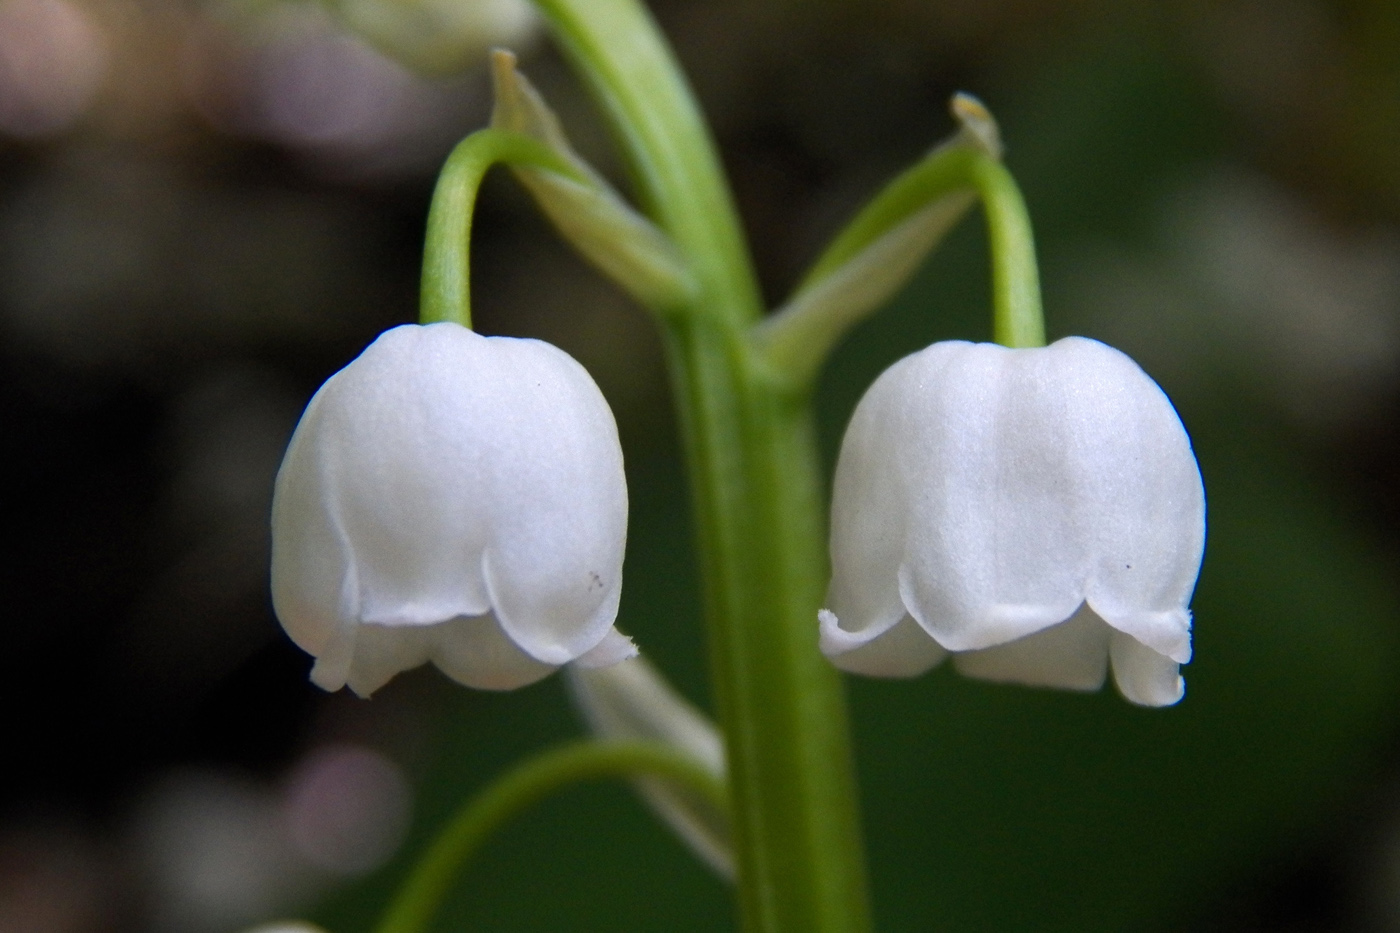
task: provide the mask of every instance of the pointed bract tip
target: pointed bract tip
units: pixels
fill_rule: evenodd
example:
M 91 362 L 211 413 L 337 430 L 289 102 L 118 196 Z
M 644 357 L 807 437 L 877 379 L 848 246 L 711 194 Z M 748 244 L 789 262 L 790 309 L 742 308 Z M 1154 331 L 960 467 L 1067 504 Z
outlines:
M 975 96 L 965 92 L 956 92 L 950 100 L 950 112 L 961 126 L 984 151 L 994 159 L 1000 160 L 1004 151 L 999 128 L 996 120 L 986 106 Z

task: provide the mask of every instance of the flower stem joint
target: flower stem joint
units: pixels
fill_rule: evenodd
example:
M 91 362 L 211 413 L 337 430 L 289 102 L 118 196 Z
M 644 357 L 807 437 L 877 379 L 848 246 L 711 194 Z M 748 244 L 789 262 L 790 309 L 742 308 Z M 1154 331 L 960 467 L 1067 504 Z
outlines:
M 588 373 L 565 353 L 541 341 L 483 336 L 455 323 L 399 326 L 386 332 L 315 394 L 296 430 L 276 481 L 273 508 L 272 588 L 275 612 L 294 641 L 317 658 L 311 679 L 329 691 L 345 685 L 367 696 L 401 671 L 432 661 L 454 680 L 480 689 L 510 689 L 536 681 L 563 664 L 608 665 L 637 653 L 615 628 L 628 512 L 622 457 L 612 413 Z
M 1129 357 L 1096 341 L 1071 337 L 1047 347 L 1019 349 L 957 341 L 937 343 L 896 363 L 877 380 L 858 405 L 843 442 L 835 478 L 830 547 L 834 574 L 820 622 L 821 648 L 841 669 L 876 676 L 914 676 L 951 655 L 960 673 L 983 679 L 1080 690 L 1099 689 L 1111 665 L 1119 691 L 1133 703 L 1157 707 L 1177 703 L 1185 690 L 1178 666 L 1191 658 L 1189 603 L 1204 551 L 1205 507 L 1201 478 L 1186 432 L 1165 394 Z

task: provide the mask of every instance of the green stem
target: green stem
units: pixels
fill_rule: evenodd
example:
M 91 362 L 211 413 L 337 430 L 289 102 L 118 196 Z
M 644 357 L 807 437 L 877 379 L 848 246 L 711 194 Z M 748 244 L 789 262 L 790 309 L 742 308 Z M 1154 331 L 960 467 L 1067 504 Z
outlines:
M 993 337 L 995 342 L 1014 348 L 1042 347 L 1046 343 L 1038 270 L 1032 229 L 1026 204 L 1013 177 L 1001 163 L 982 156 L 973 162 L 972 178 L 981 198 L 987 222 L 992 271 L 994 326 Z
M 694 273 L 708 288 L 706 313 L 738 322 L 755 320 L 762 314 L 762 304 L 732 200 L 704 120 L 671 51 L 644 7 L 636 0 L 534 0 L 551 22 L 559 40 L 606 114 L 631 165 L 643 206 L 695 265 Z
M 971 146 L 954 145 L 938 149 L 896 177 L 868 203 L 861 210 L 830 244 L 808 272 L 798 290 L 804 290 L 833 273 L 887 233 L 933 202 L 956 192 L 977 190 L 972 167 L 978 161 L 995 161 Z
M 494 129 L 484 129 L 469 136 L 454 148 L 438 177 L 428 217 L 420 292 L 420 323 L 450 321 L 471 328 L 469 275 L 471 230 L 476 198 L 484 176 L 492 166 L 504 163 L 529 166 L 555 172 L 577 181 L 583 181 L 576 169 L 542 143 L 521 134 Z
M 772 379 L 750 330 L 762 311 L 753 273 L 713 145 L 673 57 L 644 8 L 635 0 L 537 0 L 608 115 L 634 169 L 643 202 L 685 257 L 697 284 L 694 301 L 662 321 L 691 476 L 716 695 L 729 763 L 741 921 L 748 933 L 865 933 L 870 925 L 845 703 L 839 676 L 818 652 L 815 620 L 827 580 L 822 484 L 812 429 L 810 399 Z
M 844 694 L 838 674 L 819 652 L 812 624 L 827 582 L 822 489 L 808 398 L 779 389 L 755 361 L 752 344 L 698 316 L 668 331 L 668 350 L 681 411 L 696 506 L 716 696 L 725 733 L 732 796 L 741 914 L 745 929 L 754 933 L 860 933 L 871 929 Z
M 514 768 L 461 807 L 417 864 L 381 920 L 376 933 L 423 933 L 428 927 L 464 865 L 490 835 L 506 821 L 563 786 L 580 781 L 617 776 L 655 776 L 687 785 L 721 809 L 726 805 L 724 789 L 714 776 L 688 757 L 658 743 L 579 741 L 543 753 Z
M 914 268 L 900 252 L 912 248 L 926 250 L 934 246 L 945 230 L 960 217 L 966 199 L 975 193 L 982 203 L 988 229 L 993 286 L 994 340 L 1010 347 L 1043 346 L 1045 341 L 1037 264 L 1027 207 L 1012 176 L 996 158 L 969 142 L 942 147 L 897 177 L 874 198 L 828 246 L 784 308 L 755 327 L 776 375 L 800 387 L 810 387 L 833 348 L 852 327 L 876 309 L 901 281 L 878 282 L 878 277 Z M 871 285 L 865 288 L 842 281 L 846 274 L 855 274 Z M 869 268 L 872 258 L 880 268 Z

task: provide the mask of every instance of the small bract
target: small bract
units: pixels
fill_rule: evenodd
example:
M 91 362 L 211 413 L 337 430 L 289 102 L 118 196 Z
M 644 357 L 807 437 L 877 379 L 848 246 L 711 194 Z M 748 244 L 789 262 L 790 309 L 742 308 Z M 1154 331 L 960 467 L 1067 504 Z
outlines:
M 316 393 L 296 429 L 276 481 L 272 519 L 272 588 L 275 611 L 293 641 L 317 658 L 311 677 L 318 686 L 368 695 L 403 670 L 431 661 L 458 682 L 482 689 L 510 689 L 536 681 L 563 664 L 606 665 L 636 654 L 631 642 L 615 630 L 627 520 L 627 500 L 621 452 L 612 413 L 588 373 L 565 352 L 540 341 L 479 335 L 455 323 L 399 326 L 385 333 Z
M 1134 703 L 1158 707 L 1178 702 L 1185 690 L 1178 666 L 1191 658 L 1189 602 L 1203 556 L 1205 524 L 1204 490 L 1187 434 L 1166 395 L 1130 358 L 1095 340 L 1070 337 L 1044 348 L 1016 349 L 957 341 L 935 344 L 894 364 L 860 401 L 844 439 L 835 475 L 831 538 L 833 578 L 820 622 L 821 648 L 843 670 L 879 676 L 914 676 L 952 654 L 961 673 L 982 679 L 1083 690 L 1099 689 L 1111 664 L 1121 694 Z

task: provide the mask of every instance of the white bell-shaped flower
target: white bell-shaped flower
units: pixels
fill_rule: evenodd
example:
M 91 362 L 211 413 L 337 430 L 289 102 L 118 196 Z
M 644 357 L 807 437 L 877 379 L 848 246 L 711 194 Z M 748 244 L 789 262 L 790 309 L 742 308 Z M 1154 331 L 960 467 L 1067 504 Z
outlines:
M 1191 658 L 1189 603 L 1205 547 L 1205 495 L 1188 436 L 1166 395 L 1128 356 L 1094 340 L 1071 337 L 1044 348 L 1016 349 L 957 341 L 935 344 L 896 363 L 876 381 L 859 404 L 845 436 L 835 476 L 831 536 L 832 582 L 820 620 L 821 648 L 841 669 L 878 676 L 913 676 L 939 663 L 950 652 L 962 674 L 990 680 L 1085 690 L 1099 689 L 1111 664 L 1119 690 L 1132 702 L 1152 706 L 1175 704 L 1185 692 L 1178 666 Z
M 366 696 L 400 672 L 431 660 L 450 677 L 474 688 L 509 689 L 536 681 L 563 664 L 606 665 L 636 654 L 631 642 L 613 628 L 619 601 L 628 508 L 622 457 L 612 413 L 588 373 L 563 351 L 541 341 L 482 336 L 455 323 L 401 326 L 385 333 L 317 392 L 301 419 L 278 474 L 273 505 L 272 590 L 276 613 L 294 642 L 317 658 L 311 680 L 329 691 L 345 685 Z

